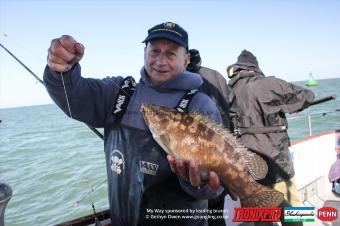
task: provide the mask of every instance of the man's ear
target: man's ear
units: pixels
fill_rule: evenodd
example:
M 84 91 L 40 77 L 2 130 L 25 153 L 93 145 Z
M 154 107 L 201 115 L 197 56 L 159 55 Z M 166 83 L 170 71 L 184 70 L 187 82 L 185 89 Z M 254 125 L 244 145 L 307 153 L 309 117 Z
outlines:
M 186 53 L 185 58 L 185 69 L 187 67 L 190 62 L 190 54 L 188 53 Z

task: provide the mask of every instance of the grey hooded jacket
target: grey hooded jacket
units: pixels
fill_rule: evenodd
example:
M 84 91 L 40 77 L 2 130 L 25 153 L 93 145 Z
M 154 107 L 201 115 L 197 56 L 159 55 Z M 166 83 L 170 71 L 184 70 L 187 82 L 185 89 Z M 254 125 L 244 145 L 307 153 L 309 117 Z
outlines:
M 313 92 L 280 79 L 272 76 L 266 78 L 257 65 L 250 63 L 237 63 L 228 67 L 228 72 L 233 67 L 233 74 L 228 84 L 233 89 L 235 96 L 235 101 L 233 102 L 230 110 L 234 129 L 239 135 L 241 140 L 247 148 L 261 155 L 266 161 L 269 167 L 269 171 L 265 179 L 261 182 L 268 185 L 291 178 L 295 175 L 293 164 L 288 148 L 290 144 L 287 132 L 287 122 L 285 113 L 291 113 L 299 111 L 307 107 L 314 100 L 314 96 Z

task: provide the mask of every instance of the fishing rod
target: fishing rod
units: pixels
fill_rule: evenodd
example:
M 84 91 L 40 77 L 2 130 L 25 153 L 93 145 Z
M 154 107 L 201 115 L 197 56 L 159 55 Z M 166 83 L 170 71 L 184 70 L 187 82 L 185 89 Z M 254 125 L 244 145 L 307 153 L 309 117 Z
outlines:
M 296 114 L 310 107 L 311 106 L 323 103 L 331 100 L 335 100 L 336 99 L 336 95 L 332 95 L 328 96 L 315 100 L 312 102 L 308 104 L 301 109 L 295 112 L 295 114 Z
M 287 120 L 293 120 L 297 119 L 306 118 L 308 119 L 309 131 L 309 135 L 312 136 L 312 122 L 311 118 L 314 117 L 320 117 L 325 116 L 329 114 L 333 114 L 339 112 L 340 112 L 340 109 L 335 109 L 335 110 L 324 112 L 311 113 L 307 115 L 296 115 L 294 114 L 293 116 L 287 117 Z
M 325 116 L 329 114 L 333 114 L 339 112 L 340 112 L 340 109 L 336 109 L 331 111 L 320 112 L 305 114 L 292 114 L 291 116 L 287 117 L 287 120 L 299 119 L 302 118 L 314 116 Z
M 319 104 L 327 101 L 334 100 L 336 99 L 336 95 L 329 95 L 331 96 L 327 96 L 316 100 L 309 104 L 308 107 L 312 106 L 313 105 Z
M 0 42 L 0 46 L 9 54 L 20 64 L 28 71 L 30 72 L 30 74 L 34 76 L 41 84 L 45 85 L 43 81 L 36 75 L 23 63 L 12 53 L 2 44 Z
M 44 82 L 31 70 L 21 61 L 12 53 L 2 44 L 0 42 L 0 46 L 10 55 L 21 65 L 38 81 L 43 85 L 45 86 Z M 98 130 L 86 123 L 85 123 L 88 127 L 89 128 L 99 137 L 103 140 L 104 140 L 104 137 Z

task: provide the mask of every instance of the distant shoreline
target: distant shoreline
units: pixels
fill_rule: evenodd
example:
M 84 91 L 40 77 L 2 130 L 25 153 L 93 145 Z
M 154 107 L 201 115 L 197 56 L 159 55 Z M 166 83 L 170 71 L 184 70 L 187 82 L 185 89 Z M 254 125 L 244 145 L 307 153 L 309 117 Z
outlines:
M 51 99 L 51 103 L 37 104 L 28 105 L 20 106 L 6 106 L 4 107 L 0 106 L 0 110 L 5 110 L 15 108 L 20 108 L 31 107 L 35 107 L 47 105 L 54 105 L 54 104 Z M 307 79 L 306 77 L 306 80 L 296 81 L 288 81 L 295 84 L 302 86 L 308 89 L 309 88 L 310 90 L 310 87 L 305 86 L 304 82 L 305 83 Z M 332 78 L 318 79 L 316 75 L 315 79 L 318 81 L 324 81 L 329 80 L 340 79 L 340 75 L 339 77 Z M 278 78 L 280 78 L 279 76 Z M 282 77 L 281 79 L 283 79 Z

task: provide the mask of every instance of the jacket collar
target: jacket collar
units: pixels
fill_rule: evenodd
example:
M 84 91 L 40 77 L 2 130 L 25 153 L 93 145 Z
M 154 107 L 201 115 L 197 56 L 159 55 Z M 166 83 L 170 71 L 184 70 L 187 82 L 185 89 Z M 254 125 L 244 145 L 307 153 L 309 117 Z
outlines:
M 170 90 L 187 90 L 196 89 L 200 87 L 202 85 L 203 81 L 200 75 L 199 74 L 186 71 L 184 71 L 180 73 L 174 77 L 166 81 L 161 84 L 156 86 L 151 84 L 151 82 L 144 67 L 143 67 L 140 72 L 141 76 L 141 81 L 147 86 L 157 90 L 161 92 L 167 92 Z
M 228 72 L 232 67 L 234 71 L 234 74 L 230 79 L 228 82 L 228 85 L 232 87 L 236 84 L 238 80 L 242 79 L 256 76 L 261 77 L 265 77 L 265 76 L 261 70 L 259 68 L 252 64 L 242 63 L 235 63 L 237 64 L 230 65 L 227 69 Z

